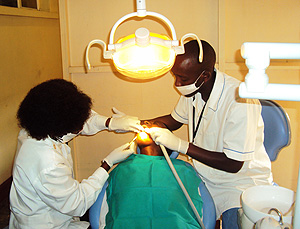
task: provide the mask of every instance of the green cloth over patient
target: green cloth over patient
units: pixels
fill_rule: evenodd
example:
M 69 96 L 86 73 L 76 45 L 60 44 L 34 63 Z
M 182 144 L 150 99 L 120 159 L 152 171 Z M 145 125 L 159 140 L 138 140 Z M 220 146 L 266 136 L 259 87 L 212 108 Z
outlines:
M 152 156 L 137 154 L 133 154 L 128 159 L 121 163 L 111 172 L 108 180 L 109 184 L 107 188 L 107 200 L 109 211 L 106 216 L 106 228 L 139 228 L 144 229 L 151 228 L 155 229 L 162 228 L 178 228 L 182 229 L 187 228 L 200 228 L 196 218 L 191 208 L 173 174 L 167 162 L 163 156 Z M 198 190 L 199 185 L 201 181 L 193 167 L 181 160 L 171 159 L 177 172 L 192 200 L 200 216 L 202 217 L 202 200 Z

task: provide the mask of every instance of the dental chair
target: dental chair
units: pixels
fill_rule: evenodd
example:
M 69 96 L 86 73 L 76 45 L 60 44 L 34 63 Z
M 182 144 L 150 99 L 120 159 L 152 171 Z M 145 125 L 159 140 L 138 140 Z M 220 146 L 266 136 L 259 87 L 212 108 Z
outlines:
M 262 116 L 264 123 L 264 145 L 271 161 L 275 161 L 281 149 L 289 145 L 291 140 L 291 134 L 290 123 L 289 118 L 287 114 L 280 105 L 273 101 L 269 100 L 260 100 L 262 107 Z M 214 203 L 212 198 L 203 181 L 199 187 L 201 195 L 203 202 L 203 222 L 206 229 L 214 229 L 216 222 L 216 212 Z M 99 229 L 99 219 L 101 207 L 106 188 L 108 184 L 106 182 L 96 201 L 89 210 L 89 218 L 92 229 Z M 178 153 L 174 152 L 170 157 L 175 158 L 178 156 Z
M 291 131 L 289 118 L 287 114 L 281 106 L 275 102 L 271 100 L 266 100 L 260 99 L 260 101 L 262 108 L 261 114 L 264 122 L 264 146 L 269 157 L 271 161 L 275 161 L 279 153 L 282 149 L 290 144 L 291 138 Z M 239 227 L 243 229 L 246 228 L 254 228 L 254 224 L 244 213 L 241 207 L 238 212 Z M 274 182 L 273 183 L 274 187 L 279 185 Z
M 275 102 L 271 100 L 266 100 L 260 99 L 260 101 L 262 108 L 261 112 L 264 123 L 264 145 L 267 153 L 271 161 L 271 162 L 276 160 L 279 153 L 282 149 L 290 144 L 291 138 L 291 134 L 290 121 L 288 115 L 280 105 Z M 241 207 L 238 212 L 239 216 L 239 224 L 240 228 L 254 228 L 253 223 L 243 212 Z M 274 187 L 279 185 L 274 182 L 273 183 Z
M 201 182 L 199 186 L 200 193 L 203 201 L 203 217 L 202 217 L 205 228 L 206 229 L 215 229 L 216 219 L 216 211 L 214 202 L 209 192 L 204 183 L 205 182 Z M 91 207 L 89 210 L 89 218 L 90 224 L 92 229 L 98 229 L 99 227 L 99 222 L 100 212 L 103 200 L 108 182 L 106 182 L 96 201 Z M 173 152 L 170 156 L 172 158 L 177 158 L 178 154 L 177 152 Z
M 265 100 L 259 99 L 262 106 L 262 116 L 264 123 L 264 145 L 268 155 L 271 161 L 275 161 L 281 149 L 289 145 L 291 140 L 291 134 L 290 121 L 288 115 L 280 105 L 275 102 L 271 100 Z

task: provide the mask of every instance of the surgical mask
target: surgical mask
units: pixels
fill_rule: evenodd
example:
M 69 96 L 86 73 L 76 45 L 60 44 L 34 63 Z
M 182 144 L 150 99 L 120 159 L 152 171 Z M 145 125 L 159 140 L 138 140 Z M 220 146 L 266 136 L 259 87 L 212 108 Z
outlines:
M 79 134 L 77 134 L 69 133 L 65 135 L 58 139 L 58 141 L 62 143 L 66 143 L 70 141 L 75 137 Z
M 175 86 L 176 88 L 181 94 L 185 96 L 193 93 L 198 90 L 199 90 L 199 88 L 203 85 L 204 81 L 203 81 L 198 88 L 196 85 L 196 84 L 198 80 L 202 75 L 203 71 L 193 84 L 191 84 L 183 86 Z

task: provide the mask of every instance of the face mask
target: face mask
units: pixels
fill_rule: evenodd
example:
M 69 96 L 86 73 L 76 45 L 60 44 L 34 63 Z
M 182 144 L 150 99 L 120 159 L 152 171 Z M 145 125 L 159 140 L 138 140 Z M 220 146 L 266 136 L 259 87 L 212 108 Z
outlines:
M 60 138 L 59 139 L 58 141 L 62 143 L 66 143 L 70 141 L 75 137 L 79 134 L 77 134 L 69 133 L 65 135 Z
M 196 91 L 203 85 L 204 81 L 203 81 L 198 88 L 196 85 L 196 84 L 198 80 L 202 75 L 203 72 L 202 72 L 195 82 L 192 84 L 187 85 L 183 86 L 179 86 L 175 88 L 181 93 L 181 94 L 185 96 L 193 93 Z

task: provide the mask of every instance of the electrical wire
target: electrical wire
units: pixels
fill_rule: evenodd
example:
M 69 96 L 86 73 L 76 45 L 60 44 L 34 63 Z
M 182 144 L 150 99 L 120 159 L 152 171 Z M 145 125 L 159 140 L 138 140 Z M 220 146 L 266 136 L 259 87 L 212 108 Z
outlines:
M 179 177 L 174 166 L 173 165 L 169 156 L 164 146 L 162 145 L 160 145 L 160 146 L 169 166 L 177 181 L 185 196 L 193 211 L 196 217 L 198 222 L 202 229 L 205 229 L 205 227 L 198 212 L 191 199 L 180 178 Z

